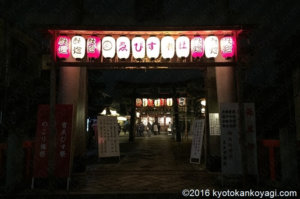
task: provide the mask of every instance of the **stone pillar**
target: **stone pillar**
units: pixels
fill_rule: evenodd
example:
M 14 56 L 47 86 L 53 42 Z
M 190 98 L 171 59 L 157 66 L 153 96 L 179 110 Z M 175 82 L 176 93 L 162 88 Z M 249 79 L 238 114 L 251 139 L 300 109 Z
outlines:
M 233 67 L 216 67 L 216 82 L 217 90 L 218 104 L 223 103 L 235 102 L 237 101 L 236 96 L 235 75 L 235 71 Z
M 295 68 L 293 74 L 293 84 L 294 92 L 293 92 L 295 97 L 294 97 L 295 115 L 296 130 L 297 136 L 297 140 L 300 141 L 300 70 L 299 68 Z
M 216 83 L 216 68 L 214 67 L 208 67 L 206 73 L 206 103 L 208 114 L 206 114 L 207 118 L 208 121 L 209 119 L 209 113 L 218 113 L 219 111 Z M 208 151 L 209 155 L 214 157 L 219 156 L 220 156 L 220 136 L 208 136 Z M 209 125 L 207 125 L 207 128 L 209 128 Z M 209 124 L 209 122 L 206 123 Z
M 72 143 L 74 154 L 75 159 L 84 157 L 86 149 L 86 113 L 87 107 L 86 109 L 87 95 L 87 72 L 86 68 L 82 67 L 62 67 L 60 70 L 60 76 L 58 98 L 58 104 L 73 104 L 74 108 L 73 128 L 72 137 L 73 135 Z

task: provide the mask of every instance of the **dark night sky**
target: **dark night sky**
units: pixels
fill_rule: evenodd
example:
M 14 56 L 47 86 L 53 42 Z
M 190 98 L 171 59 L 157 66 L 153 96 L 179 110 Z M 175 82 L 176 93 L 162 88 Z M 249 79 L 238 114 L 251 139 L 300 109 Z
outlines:
M 87 26 L 91 25 L 96 26 L 131 26 L 134 30 L 134 26 L 192 26 L 246 24 L 254 24 L 255 28 L 248 37 L 248 43 L 252 45 L 255 50 L 250 54 L 248 62 L 250 67 L 246 79 L 247 83 L 265 86 L 273 84 L 280 74 L 280 69 L 275 64 L 278 57 L 278 49 L 288 40 L 299 32 L 299 6 L 297 1 L 271 1 L 235 0 L 217 1 L 205 0 L 201 1 L 195 0 L 186 1 L 174 0 L 164 0 L 160 1 L 154 0 L 139 1 L 131 0 L 86 0 L 88 1 L 76 0 L 59 1 L 57 0 L 47 1 L 33 0 L 1 1 L 0 10 L 1 15 L 12 23 L 35 37 L 38 41 L 42 41 L 44 38 L 37 30 L 31 27 L 44 27 L 47 25 L 82 25 Z M 159 73 L 155 72 L 141 72 L 116 71 L 112 72 L 105 72 L 103 78 L 110 81 L 120 79 L 124 80 L 136 78 L 136 81 L 146 80 L 159 82 L 172 75 L 171 79 L 182 79 L 182 72 L 179 76 L 174 72 L 159 71 Z M 186 77 L 197 75 L 192 71 L 187 71 L 184 73 Z

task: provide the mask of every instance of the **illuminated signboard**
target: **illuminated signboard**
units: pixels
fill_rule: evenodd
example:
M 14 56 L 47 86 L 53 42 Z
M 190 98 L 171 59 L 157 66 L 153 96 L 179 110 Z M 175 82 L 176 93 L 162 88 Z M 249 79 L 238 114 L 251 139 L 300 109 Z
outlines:
M 133 57 L 136 59 L 141 59 L 145 57 L 145 39 L 141 37 L 136 37 L 132 39 L 132 49 Z
M 72 43 L 71 41 L 72 49 L 72 56 L 75 58 L 82 59 L 85 55 L 85 47 L 86 43 L 85 42 L 85 38 L 84 38 L 81 36 L 75 36 L 73 37 L 72 38 Z
M 160 50 L 160 40 L 156 37 L 152 36 L 147 39 L 146 45 L 147 57 L 150 58 L 154 59 L 158 58 Z
M 91 36 L 87 38 L 87 56 L 90 58 L 99 58 L 100 54 L 101 45 L 101 41 L 99 37 L 93 36 Z
M 104 58 L 113 58 L 115 55 L 115 40 L 114 38 L 110 36 L 107 36 L 102 39 L 102 53 Z
M 126 31 L 119 30 L 115 31 L 103 30 L 53 30 L 54 42 L 55 52 L 55 61 L 60 66 L 83 66 L 90 67 L 97 66 L 101 67 L 102 63 L 104 67 L 126 68 L 130 69 L 139 68 L 162 69 L 176 67 L 183 68 L 207 66 L 235 66 L 237 61 L 236 52 L 237 47 L 236 38 L 241 30 L 212 30 L 160 31 Z
M 216 58 L 218 54 L 219 48 L 219 42 L 217 37 L 215 36 L 209 36 L 205 38 L 205 54 L 206 58 Z
M 57 36 L 56 45 L 56 53 L 59 58 L 68 58 L 70 55 L 70 38 L 66 36 L 59 36 L 58 38 Z
M 173 58 L 173 57 L 175 53 L 175 41 L 173 37 L 169 36 L 166 36 L 162 38 L 161 43 L 161 54 L 164 59 L 169 59 Z
M 181 36 L 176 39 L 176 53 L 177 57 L 182 58 L 187 58 L 189 56 L 190 46 L 190 41 L 188 37 L 184 36 Z
M 191 53 L 193 58 L 201 58 L 204 54 L 204 41 L 203 37 L 198 36 L 194 37 L 191 41 Z
M 128 37 L 122 36 L 117 39 L 117 54 L 118 58 L 122 59 L 126 59 L 129 58 L 130 52 L 130 41 Z
M 233 57 L 234 55 L 234 51 L 235 45 L 233 37 L 229 36 L 225 36 L 227 37 L 223 37 L 220 41 L 221 53 L 224 58 L 226 58 Z

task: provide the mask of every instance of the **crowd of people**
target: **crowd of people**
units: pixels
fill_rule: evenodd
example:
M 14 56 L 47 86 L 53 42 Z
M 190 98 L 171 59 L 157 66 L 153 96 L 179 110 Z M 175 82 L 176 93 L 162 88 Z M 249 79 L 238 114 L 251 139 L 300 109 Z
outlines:
M 160 124 L 158 122 L 154 122 L 152 125 L 149 121 L 146 126 L 141 122 L 140 121 L 137 125 L 137 129 L 136 136 L 140 137 L 147 136 L 149 137 L 153 134 L 154 135 L 159 135 L 160 133 Z

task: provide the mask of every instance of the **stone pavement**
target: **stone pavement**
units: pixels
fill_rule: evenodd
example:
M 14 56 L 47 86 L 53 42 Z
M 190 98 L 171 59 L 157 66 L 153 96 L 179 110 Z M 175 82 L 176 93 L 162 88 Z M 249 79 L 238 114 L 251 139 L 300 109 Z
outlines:
M 203 165 L 193 164 L 189 164 L 189 158 L 191 146 L 191 139 L 184 140 L 180 143 L 176 142 L 169 135 L 164 134 L 160 135 L 147 137 L 137 137 L 134 143 L 128 143 L 128 137 L 120 137 L 120 147 L 121 157 L 120 161 L 112 158 L 108 159 L 101 159 L 88 165 L 86 173 L 74 174 L 72 176 L 71 194 L 86 194 L 90 193 L 97 194 L 122 193 L 167 193 L 180 194 L 182 189 L 187 188 L 213 188 L 217 186 L 216 179 L 219 174 L 209 172 L 203 169 Z

